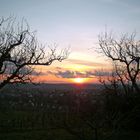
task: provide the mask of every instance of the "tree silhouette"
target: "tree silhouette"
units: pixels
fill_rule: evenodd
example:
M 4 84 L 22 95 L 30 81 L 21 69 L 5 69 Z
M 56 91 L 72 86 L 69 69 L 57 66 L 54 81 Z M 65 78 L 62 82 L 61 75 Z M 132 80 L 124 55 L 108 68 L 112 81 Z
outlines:
M 9 83 L 14 82 L 30 82 L 31 80 L 31 76 L 32 72 L 35 72 L 33 66 L 39 65 L 43 65 L 46 66 L 51 65 L 53 61 L 61 61 L 67 58 L 68 54 L 68 50 L 64 49 L 59 54 L 55 45 L 52 49 L 51 47 L 49 52 L 45 52 L 45 46 L 42 46 L 44 45 L 38 43 L 37 39 L 34 32 L 31 32 L 29 27 L 25 20 L 22 20 L 21 23 L 17 23 L 15 19 L 12 17 L 10 17 L 6 19 L 2 18 L 0 20 L 0 89 L 2 88 Z
M 140 72 L 140 40 L 136 40 L 136 35 L 135 33 L 130 35 L 131 36 L 125 35 L 127 34 L 123 35 L 120 39 L 115 39 L 112 34 L 104 33 L 106 34 L 101 34 L 99 37 L 99 45 L 102 53 L 113 61 L 115 68 L 116 74 L 118 77 L 118 79 L 121 83 L 124 88 L 125 88 L 125 84 L 129 84 L 138 94 L 140 91 L 140 89 L 138 83 Z

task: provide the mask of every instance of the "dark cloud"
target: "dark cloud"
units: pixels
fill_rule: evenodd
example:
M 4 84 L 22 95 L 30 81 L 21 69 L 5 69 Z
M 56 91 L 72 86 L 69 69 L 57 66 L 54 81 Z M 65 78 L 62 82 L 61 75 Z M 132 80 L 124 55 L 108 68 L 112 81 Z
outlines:
M 107 71 L 94 71 L 94 76 L 110 76 L 111 74 L 111 72 Z
M 67 78 L 75 78 L 76 76 L 75 72 L 73 71 L 65 70 L 67 71 L 61 72 L 63 71 L 59 71 L 56 73 L 55 74 L 56 77 Z
M 56 72 L 48 71 L 47 74 L 55 75 L 56 77 L 65 78 L 70 78 L 81 77 L 85 77 L 85 74 L 82 73 L 77 71 L 71 71 L 69 70 L 61 71 L 60 70 Z
M 38 73 L 40 72 L 33 71 L 32 75 L 33 74 L 34 75 L 40 74 L 38 75 L 53 75 L 60 78 L 74 78 L 78 77 L 85 78 L 92 78 L 96 76 L 96 77 L 99 76 L 110 76 L 112 75 L 112 71 L 108 70 L 109 71 L 105 70 L 101 70 L 87 71 L 82 72 L 80 71 L 65 70 L 59 69 L 59 70 L 57 69 L 56 71 L 52 71 L 42 72 Z M 114 74 L 115 76 L 115 73 Z
M 86 71 L 86 77 L 91 78 L 95 76 L 95 73 L 92 71 Z
M 29 75 L 37 76 L 38 75 L 53 75 L 57 77 L 64 78 L 74 78 L 78 77 L 87 78 L 92 78 L 96 76 L 109 76 L 111 72 L 102 70 L 90 71 L 82 71 L 84 72 L 79 71 L 67 70 L 63 68 L 59 67 L 55 67 L 55 71 L 40 72 L 35 70 L 36 69 L 32 69 L 28 66 L 26 66 L 22 68 L 19 72 L 19 74 L 25 74 L 29 73 Z M 75 64 L 87 65 L 91 66 L 91 65 L 95 66 L 99 66 L 101 65 L 100 63 L 96 63 L 89 61 L 87 61 L 71 59 L 70 62 L 77 63 Z M 7 69 L 6 68 L 5 74 L 12 74 L 16 69 L 15 65 L 14 65 L 11 63 L 7 63 L 5 64 Z
M 108 71 L 87 71 L 83 72 L 75 71 L 66 70 L 64 71 L 58 71 L 56 72 L 48 71 L 47 74 L 55 75 L 56 77 L 65 78 L 74 78 L 78 77 L 85 78 L 92 78 L 96 76 L 109 76 L 112 74 Z

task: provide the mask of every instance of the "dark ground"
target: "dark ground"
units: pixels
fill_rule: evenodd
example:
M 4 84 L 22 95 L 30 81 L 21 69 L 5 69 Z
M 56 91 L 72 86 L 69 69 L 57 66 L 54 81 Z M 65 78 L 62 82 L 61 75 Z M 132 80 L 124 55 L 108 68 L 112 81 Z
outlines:
M 108 91 L 100 85 L 96 84 L 85 85 L 65 84 L 42 84 L 34 85 L 28 84 L 22 85 L 10 85 L 2 90 L 1 89 L 0 96 L 0 140 L 79 140 L 134 140 L 140 140 L 140 95 L 135 94 L 123 95 L 121 94 L 117 95 L 112 91 Z

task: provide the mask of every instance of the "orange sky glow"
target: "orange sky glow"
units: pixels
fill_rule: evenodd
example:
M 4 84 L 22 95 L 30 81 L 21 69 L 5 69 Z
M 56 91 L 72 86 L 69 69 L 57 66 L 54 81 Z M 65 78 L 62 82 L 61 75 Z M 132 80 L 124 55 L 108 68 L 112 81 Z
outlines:
M 40 66 L 36 68 L 36 72 L 37 70 L 39 73 L 39 75 L 35 76 L 33 76 L 33 80 L 34 82 L 45 83 L 81 83 L 97 83 L 99 82 L 98 77 L 94 75 L 94 71 L 101 69 L 106 66 L 107 63 L 105 62 L 103 63 L 96 61 L 97 62 L 84 60 L 83 61 L 78 59 L 74 59 L 70 56 L 69 58 L 60 63 L 61 62 L 54 62 L 52 65 L 44 67 L 45 66 Z M 108 69 L 110 67 L 109 63 L 108 65 Z

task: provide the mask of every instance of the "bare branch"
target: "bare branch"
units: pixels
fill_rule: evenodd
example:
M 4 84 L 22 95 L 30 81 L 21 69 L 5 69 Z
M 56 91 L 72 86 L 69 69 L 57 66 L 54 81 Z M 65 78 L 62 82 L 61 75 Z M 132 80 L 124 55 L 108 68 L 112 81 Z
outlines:
M 23 82 L 30 81 L 31 79 L 31 74 L 33 71 L 33 66 L 38 65 L 42 65 L 47 66 L 51 65 L 54 61 L 58 61 L 60 62 L 68 57 L 68 50 L 65 49 L 60 51 L 60 53 L 58 53 L 57 45 L 53 47 L 55 48 L 47 47 L 50 49 L 48 52 L 48 56 L 45 51 L 45 47 L 46 47 L 39 43 L 38 42 L 36 38 L 35 33 L 30 31 L 29 25 L 25 22 L 24 18 L 21 22 L 21 24 L 16 24 L 16 22 L 15 18 L 6 18 L 8 19 L 1 18 L 0 23 L 0 89 L 10 82 Z M 23 72 L 23 70 L 27 69 L 28 66 L 28 70 Z
M 122 83 L 122 84 L 127 83 L 122 81 L 123 80 L 131 81 L 132 86 L 134 87 L 137 92 L 139 92 L 140 90 L 137 82 L 140 72 L 140 41 L 135 40 L 135 38 L 136 34 L 134 33 L 129 36 L 126 34 L 122 36 L 119 40 L 113 38 L 111 34 L 105 33 L 104 35 L 100 35 L 99 37 L 99 41 L 100 49 L 101 49 L 103 54 L 109 58 L 118 65 L 121 65 L 124 69 L 125 67 L 125 73 L 121 74 L 117 67 L 116 68 L 117 75 L 118 75 Z M 126 77 L 127 74 L 127 79 Z M 123 79 L 122 77 L 123 75 Z

